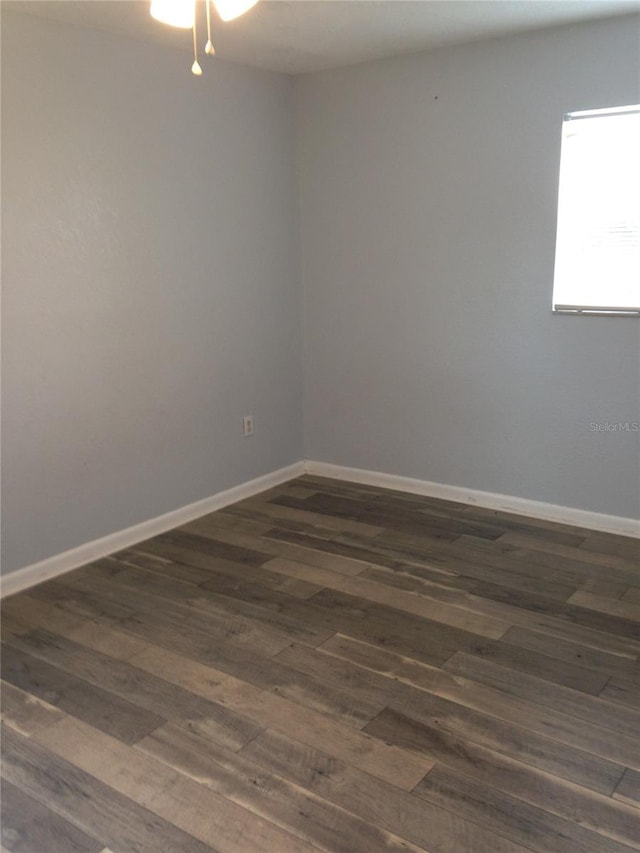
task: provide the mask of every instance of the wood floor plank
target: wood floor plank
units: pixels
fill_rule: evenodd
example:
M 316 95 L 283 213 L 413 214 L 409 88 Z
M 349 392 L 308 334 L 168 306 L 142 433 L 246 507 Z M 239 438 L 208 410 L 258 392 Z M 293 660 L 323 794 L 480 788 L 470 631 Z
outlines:
M 588 853 L 629 853 L 634 848 L 610 838 L 605 838 L 585 827 L 540 809 L 510 795 L 449 768 L 437 765 L 416 789 L 416 794 L 433 804 L 447 808 L 470 820 L 501 834 L 539 853 Z
M 283 494 L 286 494 L 301 498 L 309 497 L 315 493 L 315 489 L 302 485 L 302 478 L 297 478 L 275 487 L 260 493 L 260 497 L 265 500 L 270 500 Z
M 399 708 L 388 706 L 362 731 L 384 742 L 424 754 L 431 729 L 441 730 L 455 737 L 509 756 L 518 761 L 595 792 L 610 795 L 618 783 L 624 770 L 623 766 L 561 744 L 525 730 L 520 727 L 472 710 L 439 697 L 433 697 L 428 705 L 423 701 L 418 709 L 412 706 Z
M 498 639 L 511 627 L 512 621 L 494 614 L 484 615 L 479 608 L 474 612 L 469 602 L 463 600 L 465 594 L 445 596 L 445 591 L 438 597 L 439 587 L 431 599 L 401 590 L 390 589 L 374 580 L 362 576 L 348 577 L 327 570 L 315 569 L 308 574 L 324 587 L 336 590 L 360 597 L 370 602 L 380 603 L 407 612 L 484 636 Z M 280 570 L 286 573 L 291 571 L 291 561 L 272 560 L 265 565 L 276 571 Z M 303 564 L 297 564 L 296 571 L 300 574 L 303 570 Z
M 68 591 L 68 585 L 73 583 L 76 578 L 80 578 L 86 573 L 86 569 L 82 568 L 61 576 L 59 580 L 49 581 L 28 590 L 30 596 L 49 606 L 49 614 L 53 614 L 51 603 L 60 611 L 71 613 L 74 617 L 87 618 L 102 622 L 113 622 L 130 615 L 135 612 L 135 608 L 131 606 L 131 602 L 116 602 L 96 594 L 92 588 L 83 590 L 77 589 L 73 598 L 69 598 Z M 56 631 L 56 624 L 61 624 L 59 615 L 55 623 L 49 620 L 42 620 L 38 626 Z
M 506 530 L 516 530 L 531 537 L 559 544 L 564 544 L 568 547 L 578 547 L 584 540 L 586 532 L 583 528 L 548 519 L 537 518 L 473 505 L 466 505 L 464 515 L 473 518 L 496 524 Z
M 542 631 L 551 637 L 576 642 L 603 651 L 637 658 L 640 653 L 640 627 L 638 622 L 630 618 L 590 609 L 567 602 L 565 605 L 533 619 L 527 619 L 528 626 L 535 630 Z M 519 622 L 524 626 L 524 620 L 520 618 Z
M 182 692 L 187 691 L 194 696 L 210 700 L 219 698 L 224 702 L 226 695 L 222 686 L 237 682 L 225 674 L 207 667 L 199 667 L 189 658 L 178 658 L 177 668 L 183 673 L 195 668 L 199 691 L 189 690 L 197 682 L 187 679 L 172 679 L 171 655 L 161 649 L 115 629 L 86 622 L 84 626 L 70 630 L 66 636 L 71 641 L 120 662 L 128 663 L 135 656 L 148 654 L 153 662 L 160 655 L 165 664 L 154 671 L 153 667 L 136 668 L 135 680 L 140 683 L 140 673 L 156 677 L 162 686 L 162 693 L 175 685 Z M 262 731 L 263 725 L 248 717 L 236 713 L 224 704 L 209 701 L 202 705 L 191 699 L 187 706 L 187 715 L 179 718 L 186 729 L 199 733 L 221 745 L 233 750 L 238 749 Z M 46 719 L 47 725 L 57 721 L 63 716 L 54 707 L 55 719 Z M 164 698 L 159 696 L 160 706 L 167 707 Z M 91 669 L 91 658 L 87 658 Z
M 434 542 L 427 537 L 390 534 L 385 533 L 371 541 L 367 546 L 373 553 L 371 562 L 418 576 L 426 576 L 435 570 L 445 573 L 463 576 L 537 594 L 544 594 L 564 600 L 577 588 L 575 578 L 543 569 L 542 574 L 537 566 L 529 566 L 506 555 L 494 546 L 493 550 L 459 546 L 457 539 L 450 543 Z M 485 546 L 492 544 L 484 542 Z
M 260 566 L 268 559 L 268 555 L 255 549 L 232 545 L 224 541 L 176 530 L 155 536 L 152 542 L 191 551 L 197 551 L 213 557 L 225 559 L 238 563 L 253 566 Z M 145 550 L 145 546 L 152 543 L 148 540 L 140 544 L 141 550 Z
M 640 767 L 640 745 L 635 734 L 628 735 L 548 707 L 458 675 L 451 676 L 447 670 L 416 665 L 411 668 L 401 661 L 398 667 L 403 673 L 409 670 L 419 691 L 396 688 L 392 701 L 395 707 L 403 703 L 421 713 L 426 709 L 428 714 L 436 697 L 507 723 L 516 720 L 518 726 L 527 731 L 592 754 L 624 766 Z M 362 656 L 362 646 L 354 651 L 355 644 L 343 642 L 336 652 L 340 655 Z M 313 665 L 312 655 L 319 656 L 321 652 L 310 652 L 304 657 Z M 327 678 L 332 678 L 331 666 L 325 665 Z M 376 666 L 369 656 L 368 667 Z M 332 670 L 339 674 L 339 668 L 335 665 Z M 387 667 L 386 659 L 381 666 Z
M 243 615 L 284 630 L 288 625 L 295 626 L 300 640 L 315 645 L 341 629 L 345 619 L 349 620 L 353 630 L 360 630 L 368 636 L 386 630 L 399 642 L 402 634 L 411 646 L 417 639 L 424 654 L 444 660 L 454 652 L 458 642 L 476 643 L 480 638 L 476 634 L 405 613 L 400 617 L 397 609 L 368 602 L 356 596 L 351 596 L 327 589 L 304 602 L 249 585 L 239 582 L 222 595 L 210 594 L 216 598 L 216 604 L 230 616 Z M 366 623 L 360 619 L 354 622 L 352 614 L 367 611 L 368 618 Z
M 294 533 L 309 534 L 324 539 L 329 540 L 340 533 L 336 524 L 330 526 L 324 523 L 324 517 L 317 515 L 317 524 L 311 524 L 309 519 L 294 518 L 292 512 L 276 518 L 262 507 L 248 507 L 244 501 L 225 508 L 225 514 L 252 522 L 256 522 L 268 526 L 268 530 L 262 533 L 262 537 L 268 537 L 268 531 L 275 526 L 282 527 Z M 362 536 L 371 535 L 363 531 Z
M 11 636 L 16 636 L 26 632 L 30 629 L 30 625 L 16 616 L 8 613 L 3 613 L 2 618 L 0 621 L 0 638 L 5 639 Z
M 428 694 L 427 705 L 433 695 L 508 723 L 515 720 L 524 729 L 618 763 L 635 766 L 640 759 L 637 741 L 637 716 L 630 712 L 614 731 L 601 723 L 607 712 L 615 711 L 615 707 L 600 700 L 593 700 L 591 713 L 575 716 L 575 697 L 563 695 L 548 705 L 541 703 L 533 685 L 524 680 L 512 691 L 503 690 L 504 683 L 465 677 L 449 678 L 447 672 L 404 659 L 345 638 L 334 638 L 319 650 L 291 647 L 278 656 L 306 670 L 321 673 L 328 682 L 341 685 L 350 684 L 352 690 L 395 703 L 405 702 L 419 707 L 422 703 L 422 690 Z M 336 655 L 338 660 L 332 663 L 330 657 L 323 657 L 323 652 Z M 398 678 L 405 685 L 393 684 Z
M 98 779 L 175 826 L 179 830 L 220 851 L 272 849 L 288 851 L 311 850 L 311 846 L 281 830 L 273 824 L 220 796 L 213 791 L 142 752 L 124 747 L 121 743 L 68 717 L 53 729 L 38 735 L 38 741 L 58 756 Z
M 8 598 L 2 605 L 4 766 L 1 770 L 11 814 L 0 850 L 44 852 L 50 834 L 52 853 L 80 850 L 96 853 L 135 853 L 211 850 L 230 853 L 399 850 L 433 853 L 640 853 L 640 544 L 637 540 L 470 505 L 356 483 L 305 475 Z
M 150 674 L 130 664 L 86 648 L 68 639 L 45 632 L 34 632 L 21 638 L 14 647 L 38 657 L 95 686 L 105 688 L 116 696 L 134 703 L 140 708 L 153 713 L 157 709 L 162 709 L 163 718 L 170 720 L 182 720 L 190 729 L 216 733 L 219 738 L 236 750 L 262 730 L 248 719 L 242 718 L 222 706 L 175 685 L 166 680 Z
M 462 818 L 454 812 L 430 806 L 412 795 L 401 791 L 353 768 L 323 751 L 308 746 L 283 734 L 267 731 L 246 746 L 240 754 L 250 758 L 266 770 L 272 770 L 326 799 L 342 805 L 365 820 L 375 823 L 400 834 L 433 853 L 459 853 L 465 851 L 476 853 L 500 853 L 524 853 L 524 848 Z
M 379 735 L 392 741 L 399 738 L 408 743 L 413 742 L 418 749 L 440 766 L 445 766 L 472 778 L 482 785 L 488 785 L 567 820 L 575 821 L 601 835 L 613 838 L 632 847 L 640 847 L 640 815 L 633 809 L 614 802 L 611 798 L 524 763 L 506 754 L 452 734 L 437 726 L 409 722 L 405 716 L 387 711 L 375 722 Z
M 513 586 L 495 583 L 458 573 L 450 572 L 435 573 L 432 569 L 421 568 L 420 572 L 404 570 L 391 570 L 385 567 L 376 567 L 365 570 L 361 575 L 387 585 L 428 596 L 434 586 L 440 586 L 446 589 L 461 590 L 481 600 L 496 601 L 535 611 L 547 612 L 555 600 L 564 603 L 573 592 L 573 587 L 557 587 L 547 588 L 545 595 L 535 594 Z
M 357 500 L 387 503 L 392 499 L 396 506 L 432 507 L 438 510 L 444 510 L 453 517 L 464 516 L 497 524 L 508 530 L 531 530 L 537 535 L 542 531 L 569 533 L 582 540 L 590 532 L 581 528 L 549 520 L 527 516 L 455 501 L 444 500 L 415 493 L 400 491 L 309 474 L 304 474 L 296 482 L 304 487 L 325 494 L 350 497 Z
M 579 589 L 586 592 L 615 601 L 622 599 L 624 593 L 629 588 L 626 583 L 619 581 L 615 582 L 606 577 L 606 569 L 603 569 L 601 575 L 589 578 L 585 581 L 581 583 Z
M 143 613 L 163 619 L 169 625 L 180 625 L 187 635 L 192 631 L 194 635 L 203 633 L 223 645 L 257 648 L 265 655 L 275 654 L 295 638 L 309 643 L 320 642 L 327 637 L 327 632 L 316 631 L 295 618 L 271 611 L 257 611 L 249 605 L 243 607 L 227 597 L 203 590 L 195 594 L 178 583 L 171 594 L 166 588 L 151 585 L 142 571 L 136 575 L 134 569 L 123 571 L 120 565 L 114 572 L 100 560 L 100 565 L 92 565 L 85 576 L 63 577 L 59 583 L 67 589 L 67 594 L 72 597 L 79 588 L 81 592 L 91 587 L 107 600 L 131 600 L 134 595 L 138 611 L 127 618 L 134 622 Z
M 118 625 L 111 626 L 92 623 L 88 621 L 72 629 L 58 633 L 62 636 L 85 647 L 121 661 L 127 661 L 136 654 L 146 649 L 148 644 L 131 634 L 127 634 L 120 630 Z
M 53 706 L 47 703 L 7 681 L 2 681 L 0 693 L 1 718 L 6 725 L 24 735 L 29 736 L 40 729 L 53 724 L 61 719 L 63 714 Z
M 42 587 L 37 587 L 29 591 L 32 595 L 22 594 L 11 597 L 2 603 L 3 622 L 5 616 L 16 620 L 27 630 L 37 626 L 54 631 L 58 628 L 74 627 L 82 623 L 83 617 L 77 614 L 73 615 L 61 609 L 49 600 L 41 601 L 33 596 L 41 591 Z M 22 629 L 15 633 L 25 633 Z
M 619 556 L 632 561 L 637 566 L 640 561 L 640 539 L 601 532 L 590 531 L 581 544 L 581 548 L 588 551 Z
M 640 710 L 640 685 L 616 677 L 612 677 L 601 690 L 599 695 L 603 698 Z
M 137 603 L 154 605 L 143 609 L 158 612 L 160 607 L 167 613 L 179 603 L 188 608 L 183 617 L 193 621 L 196 614 L 201 613 L 198 625 L 206 624 L 208 629 L 218 628 L 225 624 L 226 637 L 238 635 L 240 626 L 244 628 L 243 641 L 247 643 L 254 640 L 263 652 L 276 653 L 282 646 L 283 635 L 312 644 L 320 642 L 327 637 L 326 630 L 314 627 L 313 623 L 295 617 L 291 607 L 286 607 L 299 598 L 308 598 L 318 590 L 317 585 L 311 591 L 306 584 L 305 594 L 301 596 L 298 589 L 292 594 L 285 583 L 258 583 L 241 570 L 234 576 L 223 572 L 215 575 L 213 579 L 195 587 L 177 582 L 171 587 L 154 586 L 154 595 L 161 595 L 165 602 L 147 598 L 148 579 L 133 567 L 127 567 L 112 576 L 116 582 L 124 587 L 137 590 Z
M 636 605 L 640 605 L 640 586 L 630 586 L 623 594 L 621 597 L 621 601 L 630 603 Z M 640 578 L 639 581 L 640 584 Z
M 373 562 L 383 565 L 395 566 L 399 562 L 395 556 L 388 557 L 374 546 L 377 538 L 373 540 L 344 533 L 328 537 L 317 531 L 312 533 L 291 531 L 283 527 L 275 526 L 265 534 L 263 538 L 280 543 L 284 543 L 290 546 L 325 554 L 332 560 L 337 557 L 362 563 L 366 565 Z
M 439 579 L 436 583 L 421 579 L 408 590 L 397 591 L 397 587 L 379 583 L 378 578 L 385 579 L 391 572 L 383 570 L 368 570 L 357 577 L 345 578 L 328 570 L 316 569 L 289 561 L 273 559 L 264 566 L 295 578 L 314 578 L 316 583 L 372 601 L 386 604 L 408 612 L 468 630 L 479 635 L 498 639 L 513 625 L 544 631 L 549 634 L 634 658 L 640 653 L 640 628 L 638 624 L 628 625 L 628 617 L 621 623 L 616 620 L 601 619 L 602 614 L 555 602 L 541 596 L 511 596 L 511 601 L 486 600 L 482 595 L 473 595 L 455 587 L 456 580 Z M 370 575 L 375 571 L 375 579 Z
M 446 660 L 460 647 L 473 646 L 484 641 L 491 644 L 491 640 L 453 626 L 416 616 L 376 602 L 368 602 L 360 597 L 327 588 L 313 597 L 311 603 L 322 611 L 324 624 L 334 629 L 331 633 L 348 632 L 350 636 L 387 647 L 402 654 L 406 653 L 431 664 L 438 665 Z
M 565 600 L 576 590 L 576 584 L 570 580 L 559 577 L 540 577 L 534 568 L 527 572 L 513 570 L 512 566 L 505 561 L 491 559 L 485 562 L 475 559 L 465 551 L 464 556 L 443 550 L 434 551 L 418 554 L 394 548 L 396 559 L 404 559 L 403 571 L 414 576 L 425 577 L 425 570 L 431 572 L 435 569 L 504 587 L 537 595 L 545 594 L 550 597 Z
M 280 495 L 270 500 L 262 496 L 246 500 L 226 509 L 232 512 L 236 513 L 242 510 L 248 511 L 250 516 L 256 514 L 283 521 L 291 520 L 300 522 L 308 527 L 324 527 L 330 530 L 353 533 L 364 536 L 375 536 L 381 533 L 384 528 L 369 524 L 317 513 L 305 508 L 298 496 L 291 496 L 290 491 L 285 495 Z M 273 521 L 269 526 L 274 526 Z
M 621 557 L 588 551 L 578 546 L 566 546 L 547 540 L 542 537 L 533 537 L 518 530 L 510 529 L 495 541 L 500 543 L 535 551 L 541 551 L 592 564 L 602 568 L 633 568 L 632 563 Z
M 211 575 L 208 570 L 189 565 L 136 549 L 132 547 L 113 553 L 109 558 L 119 562 L 155 573 L 168 578 L 180 580 L 189 583 L 198 584 L 211 579 Z M 237 572 L 237 564 L 232 564 Z
M 564 661 L 586 667 L 630 681 L 635 684 L 640 684 L 640 663 L 635 655 L 617 654 L 607 652 L 579 643 L 553 636 L 548 636 L 541 632 L 519 627 L 513 627 L 502 638 L 503 643 L 518 646 L 536 652 L 540 652 Z
M 334 853 L 368 853 L 372 850 L 381 851 L 417 851 L 421 849 L 382 829 L 375 822 L 366 821 L 291 783 L 271 769 L 267 773 L 245 757 L 230 752 L 200 737 L 174 726 L 167 726 L 157 730 L 137 744 L 137 748 L 155 757 L 184 774 L 200 782 L 228 799 L 320 849 Z
M 260 537 L 272 527 L 272 523 L 266 524 L 229 513 L 224 508 L 200 517 L 177 528 L 182 532 L 192 533 L 213 538 L 219 538 L 223 541 L 228 541 L 221 537 L 225 532 L 230 533 L 234 532 L 249 537 Z
M 640 773 L 631 769 L 627 769 L 622 778 L 613 795 L 615 799 L 628 803 L 640 809 Z
M 462 650 L 487 657 L 508 666 L 512 665 L 532 674 L 541 674 L 550 680 L 567 684 L 584 692 L 599 693 L 610 676 L 605 672 L 587 669 L 571 660 L 561 660 L 556 656 L 481 637 L 475 634 L 407 614 L 400 619 L 392 608 L 365 602 L 359 598 L 327 589 L 310 599 L 314 604 L 322 607 L 326 614 L 325 624 L 333 626 L 335 633 L 348 633 L 351 637 L 382 646 L 391 651 L 437 666 L 443 664 L 456 651 Z
M 304 547 L 275 539 L 263 537 L 258 538 L 255 534 L 242 532 L 237 523 L 233 528 L 219 527 L 217 523 L 213 525 L 208 518 L 199 520 L 190 524 L 188 529 L 195 531 L 200 535 L 214 537 L 218 540 L 245 547 L 255 547 L 259 544 L 263 552 L 268 553 L 272 557 L 279 557 L 293 560 L 322 568 L 327 568 L 350 575 L 360 574 L 369 565 L 361 561 L 316 550 L 312 547 Z M 238 523 L 244 519 L 235 519 Z
M 224 576 L 235 578 L 241 577 L 249 581 L 253 581 L 272 589 L 280 590 L 296 597 L 307 598 L 319 591 L 319 586 L 307 582 L 284 577 L 263 567 L 256 567 L 220 558 L 212 558 L 200 551 L 183 551 L 190 563 L 177 562 L 159 559 L 150 554 L 132 549 L 112 555 L 115 559 L 135 568 L 154 572 L 174 580 L 178 579 L 187 583 L 202 585 Z
M 562 577 L 579 585 L 591 579 L 606 579 L 614 583 L 632 583 L 637 574 L 637 564 L 629 560 L 623 560 L 618 564 L 605 567 L 597 563 L 591 563 L 579 558 L 582 547 L 561 553 L 557 550 L 552 553 L 536 548 L 515 547 L 500 540 L 491 542 L 481 538 L 462 535 L 455 543 L 455 547 L 467 548 L 469 553 L 478 556 L 482 554 L 494 557 L 501 554 L 504 558 L 510 560 L 516 571 L 520 568 L 525 571 L 537 570 L 543 577 L 552 577 L 554 570 Z
M 480 655 L 501 665 L 519 670 L 527 674 L 592 695 L 598 695 L 610 678 L 607 673 L 589 669 L 581 665 L 559 659 L 550 655 L 536 652 L 501 642 L 494 644 L 478 644 L 474 650 L 466 650 L 471 653 Z
M 435 548 L 429 540 L 422 541 L 419 537 L 413 537 L 411 549 L 407 549 L 407 538 L 400 534 L 386 533 L 376 538 L 375 542 L 380 542 L 393 547 L 396 552 L 410 554 L 413 559 L 447 561 L 453 565 L 458 564 L 483 566 L 488 570 L 499 569 L 533 579 L 544 580 L 545 584 L 560 583 L 578 587 L 588 579 L 602 577 L 604 571 L 609 581 L 632 584 L 637 576 L 637 569 L 629 562 L 620 567 L 608 567 L 605 571 L 602 567 L 569 557 L 505 545 L 499 540 L 492 541 L 467 535 L 458 538 L 452 543 L 441 543 Z
M 290 699 L 304 706 L 322 713 L 329 713 L 349 725 L 360 728 L 380 710 L 381 706 L 351 694 L 342 689 L 324 684 L 319 680 L 284 665 L 272 658 L 258 656 L 252 653 L 233 648 L 223 648 L 204 637 L 200 641 L 192 635 L 186 639 L 177 627 L 165 626 L 162 621 L 146 614 L 134 620 L 126 620 L 122 623 L 125 630 L 136 634 L 149 642 L 154 642 L 169 650 L 174 649 L 199 662 L 210 665 L 223 672 L 254 686 Z
M 134 743 L 150 731 L 166 722 L 166 718 L 157 713 L 145 709 L 131 702 L 22 651 L 5 645 L 2 651 L 2 676 L 4 680 L 67 713 L 71 714 L 112 735 L 125 743 Z
M 105 627 L 99 632 L 91 625 L 69 632 L 69 638 L 94 650 L 127 662 L 136 668 L 157 676 L 199 696 L 221 703 L 222 707 L 217 707 L 214 719 L 206 713 L 203 717 L 193 716 L 187 721 L 192 730 L 205 731 L 225 745 L 230 745 L 230 740 L 255 734 L 252 728 L 257 720 L 261 728 L 261 717 L 251 703 L 258 707 L 262 704 L 273 702 L 273 714 L 277 716 L 299 714 L 306 720 L 310 719 L 316 728 L 322 728 L 328 721 L 305 705 L 306 694 L 298 689 L 290 694 L 295 703 L 301 701 L 303 705 L 293 704 L 283 697 L 290 692 L 267 681 L 269 675 L 262 674 L 258 680 L 266 685 L 264 691 L 221 670 L 200 662 L 196 658 L 175 654 L 175 649 L 181 647 L 179 635 L 169 636 L 166 648 L 156 645 L 162 638 L 160 629 L 141 632 L 147 641 Z M 358 738 L 340 724 L 335 731 L 342 731 L 346 742 L 354 739 L 360 750 L 367 745 L 367 738 Z M 323 706 L 336 694 L 319 684 L 314 691 L 321 699 Z M 230 713 L 237 697 L 238 707 L 251 710 L 250 718 Z M 411 778 L 425 768 L 421 764 L 414 769 L 409 761 L 407 768 Z M 156 691 L 148 697 L 139 696 L 138 701 L 152 703 Z M 392 755 L 387 757 L 392 771 L 396 763 Z M 91 657 L 87 657 L 85 665 L 92 669 Z M 191 644 L 185 644 L 190 655 L 194 654 Z M 167 689 L 166 705 L 173 691 Z M 372 705 L 371 713 L 381 705 Z M 272 696 L 268 691 L 270 687 L 274 687 Z M 354 722 L 349 715 L 347 723 Z M 247 694 L 252 700 L 245 702 Z M 213 656 L 219 659 L 217 650 Z M 135 680 L 141 680 L 138 673 Z M 126 622 L 125 627 L 133 628 Z
M 102 853 L 103 844 L 55 813 L 42 804 L 3 779 L 1 783 L 2 819 L 2 842 L 13 850 L 22 853 L 87 853 Z
M 373 580 L 363 576 L 345 577 L 335 572 L 288 561 L 276 559 L 268 562 L 264 567 L 291 578 L 312 583 L 396 608 L 483 636 L 500 638 L 512 624 L 525 626 L 600 649 L 635 657 L 640 653 L 640 639 L 635 639 L 636 634 L 640 635 L 640 627 L 635 623 L 628 625 L 610 617 L 581 608 L 565 605 L 557 606 L 542 598 L 542 605 L 546 612 L 540 613 L 540 600 L 533 603 L 535 612 L 531 612 L 525 607 L 490 601 L 441 585 L 425 585 L 422 596 L 410 592 L 391 590 Z M 225 587 L 222 581 L 203 584 L 203 589 L 225 593 Z M 241 584 L 235 582 L 235 588 L 237 594 Z
M 578 590 L 571 597 L 569 601 L 580 606 L 623 618 L 640 622 L 640 606 L 624 600 L 616 600 L 597 595 L 591 592 L 583 590 Z
M 251 634 L 260 647 L 273 653 L 281 645 L 282 637 L 267 628 L 259 632 L 254 620 L 242 618 L 241 614 L 235 614 L 232 620 L 224 616 L 224 604 L 220 604 L 220 596 L 227 597 L 229 590 L 235 590 L 239 598 L 242 592 L 253 594 L 252 600 L 274 602 L 286 601 L 298 595 L 283 591 L 283 583 L 269 583 L 270 576 L 279 579 L 277 573 L 271 573 L 260 583 L 237 564 L 227 564 L 227 570 L 219 572 L 209 572 L 206 580 L 196 585 L 174 577 L 166 577 L 154 581 L 151 590 L 148 574 L 134 565 L 108 559 L 93 564 L 91 582 L 95 582 L 95 570 L 109 582 L 115 596 L 119 588 L 121 598 L 134 593 L 138 610 L 167 614 L 167 619 L 192 622 L 195 627 L 205 627 L 213 631 L 225 629 L 231 637 L 242 636 L 247 643 Z M 286 625 L 288 634 L 296 631 L 311 643 L 316 637 L 306 626 L 294 626 L 291 622 Z M 308 593 L 315 594 L 317 587 L 300 597 L 308 597 Z M 239 627 L 245 628 L 242 632 L 237 631 Z
M 382 708 L 395 697 L 400 686 L 385 675 L 368 668 L 353 665 L 351 661 L 338 658 L 321 650 L 314 649 L 298 644 L 293 644 L 276 656 L 278 660 L 301 671 L 314 675 L 325 683 L 347 688 L 356 695 L 361 695 Z
M 510 668 L 500 666 L 483 658 L 458 652 L 442 667 L 449 671 L 493 687 L 502 691 L 554 709 L 564 714 L 586 720 L 605 729 L 610 729 L 635 739 L 640 731 L 640 712 L 630 708 L 622 708 L 602 698 L 579 695 L 572 689 L 534 677 Z
M 139 667 L 172 680 L 189 690 L 212 699 L 261 725 L 290 734 L 305 743 L 341 756 L 354 766 L 403 789 L 411 789 L 433 765 L 431 761 L 404 750 L 383 744 L 358 730 L 328 716 L 239 680 L 231 678 L 208 666 L 167 651 L 150 646 L 131 660 Z
M 366 570 L 362 575 L 382 583 L 439 600 L 451 602 L 458 601 L 457 605 L 508 621 L 515 625 L 541 630 L 553 635 L 581 642 L 606 651 L 623 652 L 635 657 L 640 649 L 638 621 L 625 617 L 620 621 L 619 617 L 564 601 L 574 595 L 571 589 L 559 599 L 465 577 L 460 575 L 447 578 L 426 578 L 412 574 L 380 568 Z
M 447 539 L 453 539 L 465 533 L 480 535 L 490 539 L 498 538 L 505 531 L 499 526 L 460 517 L 459 518 L 431 513 L 423 508 L 412 511 L 406 508 L 398 509 L 392 498 L 383 503 L 366 503 L 361 500 L 317 494 L 302 501 L 280 498 L 279 503 L 286 501 L 288 506 L 298 506 L 323 515 L 333 515 L 344 519 L 364 522 L 377 526 L 403 532 L 421 532 L 431 535 L 439 535 Z
M 26 739 L 8 729 L 3 734 L 3 776 L 15 786 L 88 834 L 99 837 L 116 850 L 134 851 L 141 853 L 209 853 L 213 848 L 178 828 L 173 823 L 162 818 L 73 764 L 61 758 L 32 739 Z

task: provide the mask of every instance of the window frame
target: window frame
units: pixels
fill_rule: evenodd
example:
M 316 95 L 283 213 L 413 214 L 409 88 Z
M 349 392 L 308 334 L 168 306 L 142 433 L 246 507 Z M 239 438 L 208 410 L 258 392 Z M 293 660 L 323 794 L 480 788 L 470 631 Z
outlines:
M 558 259 L 560 213 L 563 145 L 567 123 L 584 119 L 636 113 L 640 114 L 640 103 L 622 106 L 597 109 L 574 111 L 564 114 L 561 129 L 561 142 L 560 161 L 558 175 L 558 191 L 556 207 L 556 220 L 551 308 L 552 314 L 574 316 L 591 316 L 640 317 L 640 306 L 627 306 L 574 304 L 556 303 L 555 298 L 555 293 Z

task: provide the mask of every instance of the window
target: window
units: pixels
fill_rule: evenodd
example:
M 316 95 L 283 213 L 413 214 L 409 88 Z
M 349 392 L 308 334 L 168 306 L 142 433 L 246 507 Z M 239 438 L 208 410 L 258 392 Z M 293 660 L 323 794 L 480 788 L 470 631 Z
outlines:
M 562 313 L 589 314 L 640 315 L 640 105 L 566 114 L 563 124 L 553 298 L 553 310 Z

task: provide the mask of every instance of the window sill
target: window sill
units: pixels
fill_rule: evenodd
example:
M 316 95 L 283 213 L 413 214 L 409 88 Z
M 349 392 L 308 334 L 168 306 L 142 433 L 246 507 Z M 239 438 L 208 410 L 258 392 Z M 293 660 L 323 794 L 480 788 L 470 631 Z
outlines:
M 554 305 L 551 313 L 580 316 L 615 316 L 640 317 L 640 307 L 624 307 L 602 306 L 570 305 Z

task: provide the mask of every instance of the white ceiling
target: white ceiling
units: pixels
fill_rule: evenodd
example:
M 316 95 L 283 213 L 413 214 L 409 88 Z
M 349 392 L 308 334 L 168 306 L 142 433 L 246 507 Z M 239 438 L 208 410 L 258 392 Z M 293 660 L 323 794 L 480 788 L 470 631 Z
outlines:
M 219 58 L 271 70 L 294 74 L 314 71 L 511 33 L 566 23 L 640 11 L 640 0 L 262 0 L 259 4 L 242 18 L 225 24 L 216 20 L 213 39 Z M 191 51 L 191 36 L 189 32 L 168 27 L 149 17 L 149 3 L 141 0 L 46 0 L 11 2 L 2 1 L 2 5 L 17 11 L 122 34 Z M 200 40 L 204 45 L 204 8 L 199 12 Z

